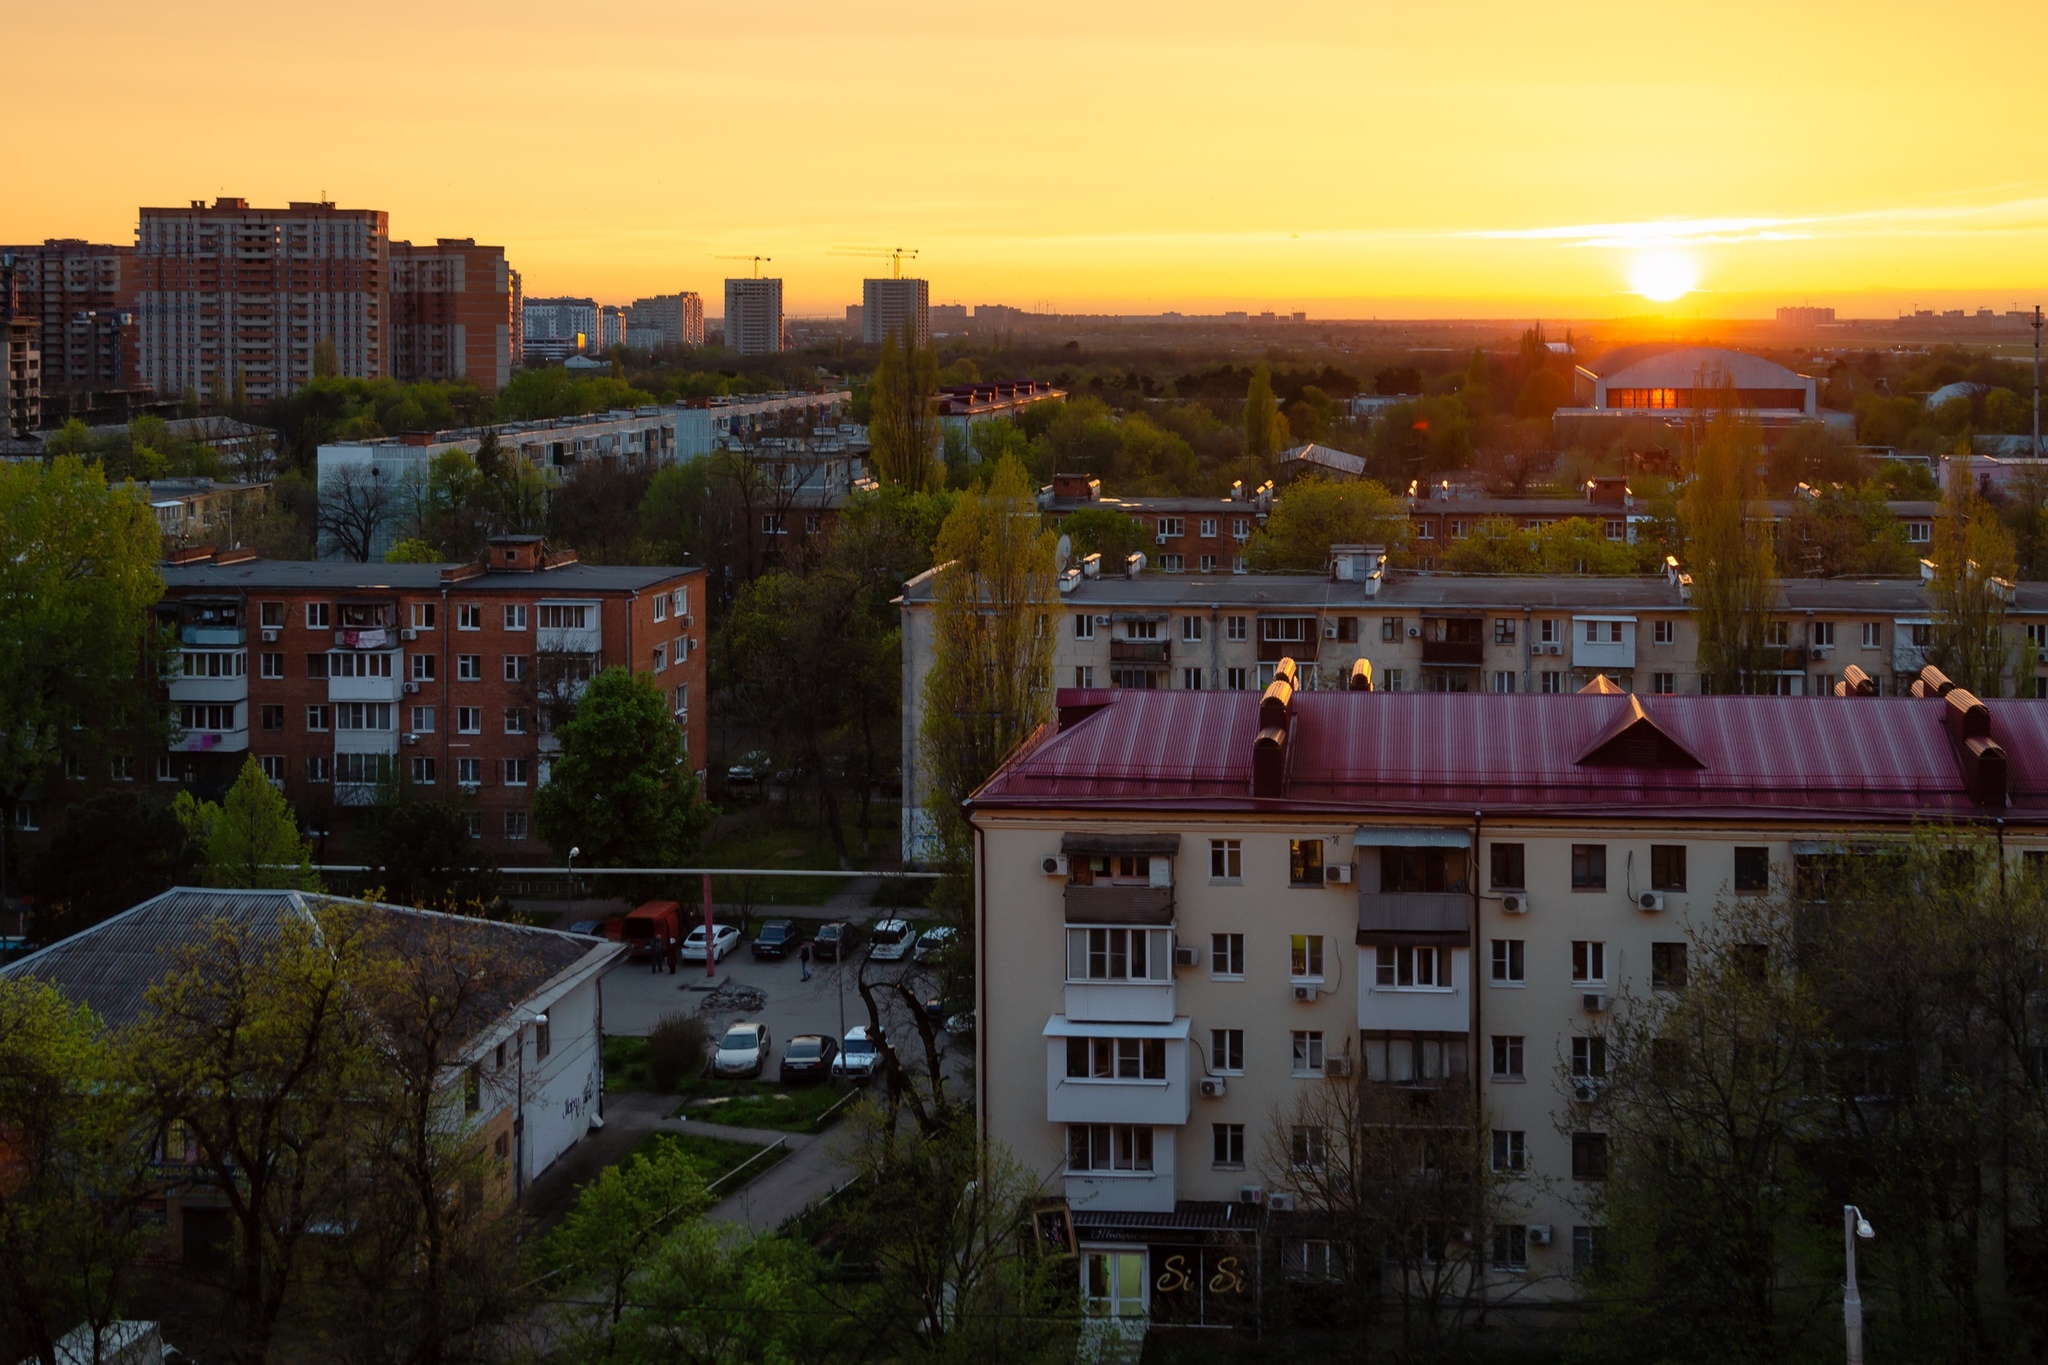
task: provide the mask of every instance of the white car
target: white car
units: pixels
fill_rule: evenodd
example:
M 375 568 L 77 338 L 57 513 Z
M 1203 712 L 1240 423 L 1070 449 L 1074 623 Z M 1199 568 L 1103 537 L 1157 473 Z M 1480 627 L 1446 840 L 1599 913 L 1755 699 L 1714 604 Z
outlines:
M 704 926 L 700 923 L 689 933 L 680 949 L 680 960 L 685 961 L 704 962 L 706 937 Z M 715 955 L 713 961 L 721 960 L 740 943 L 740 932 L 735 927 L 715 924 L 713 946 Z
M 762 1023 L 734 1023 L 720 1040 L 713 1062 L 714 1075 L 725 1077 L 743 1077 L 760 1075 L 773 1049 L 768 1028 Z
M 846 1032 L 842 1045 L 832 1064 L 832 1074 L 835 1079 L 847 1079 L 864 1082 L 873 1078 L 880 1064 L 881 1054 L 867 1026 L 856 1026 Z
M 908 921 L 892 918 L 876 922 L 870 929 L 869 959 L 878 962 L 900 962 L 912 949 L 912 927 Z
M 940 926 L 927 929 L 917 937 L 912 955 L 915 962 L 922 963 L 937 955 L 955 938 L 957 932 L 953 928 Z

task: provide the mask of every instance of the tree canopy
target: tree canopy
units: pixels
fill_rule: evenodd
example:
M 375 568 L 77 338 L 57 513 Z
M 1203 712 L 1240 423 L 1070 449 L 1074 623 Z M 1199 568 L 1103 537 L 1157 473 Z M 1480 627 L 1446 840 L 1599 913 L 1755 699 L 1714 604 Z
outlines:
M 180 791 L 172 807 L 194 842 L 204 850 L 204 874 L 207 884 L 220 887 L 321 890 L 321 881 L 311 865 L 311 844 L 300 834 L 292 809 L 276 786 L 263 773 L 254 756 L 248 758 L 222 804 L 197 799 L 188 791 Z
M 1331 544 L 1376 544 L 1397 552 L 1406 542 L 1409 523 L 1405 506 L 1381 485 L 1371 481 L 1340 482 L 1306 474 L 1290 483 L 1247 548 L 1247 564 L 1253 571 L 1320 574 L 1327 571 Z
M 561 750 L 533 801 L 538 833 L 561 853 L 580 846 L 585 866 L 664 867 L 680 865 L 710 818 L 685 754 L 683 733 L 671 715 L 667 698 L 654 682 L 619 665 L 599 672 L 585 688 L 571 717 L 556 728 Z

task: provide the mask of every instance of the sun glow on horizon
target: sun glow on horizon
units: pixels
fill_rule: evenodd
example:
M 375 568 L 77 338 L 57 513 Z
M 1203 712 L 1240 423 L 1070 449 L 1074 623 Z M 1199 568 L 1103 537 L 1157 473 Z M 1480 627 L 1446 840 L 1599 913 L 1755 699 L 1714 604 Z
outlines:
M 1698 281 L 1698 267 L 1692 257 L 1680 250 L 1660 249 L 1638 255 L 1630 267 L 1630 282 L 1633 290 L 1647 299 L 1659 303 L 1670 303 L 1693 291 Z

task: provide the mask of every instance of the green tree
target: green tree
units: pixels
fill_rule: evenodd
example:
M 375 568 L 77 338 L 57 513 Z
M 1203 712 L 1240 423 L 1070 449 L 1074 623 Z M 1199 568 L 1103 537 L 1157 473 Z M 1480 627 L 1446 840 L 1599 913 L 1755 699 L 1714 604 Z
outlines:
M 1103 567 L 1113 571 L 1119 571 L 1131 554 L 1148 548 L 1151 541 L 1143 523 L 1128 514 L 1099 507 L 1078 509 L 1059 522 L 1059 531 L 1070 538 L 1072 551 L 1070 563 L 1075 564 L 1089 554 L 1100 554 Z
M 497 869 L 478 852 L 479 843 L 469 836 L 467 803 L 424 796 L 409 779 L 399 774 L 379 787 L 377 803 L 368 811 L 366 856 L 375 884 L 382 888 L 380 899 L 397 904 L 448 910 L 491 905 L 497 898 Z
M 321 881 L 311 865 L 311 844 L 300 833 L 293 811 L 275 785 L 265 776 L 255 758 L 249 757 L 222 804 L 197 800 L 188 792 L 180 792 L 172 807 L 192 839 L 204 849 L 206 883 L 212 886 L 320 891 Z
M 702 802 L 683 747 L 684 736 L 671 715 L 666 697 L 653 681 L 622 666 L 602 670 L 587 686 L 571 718 L 557 728 L 561 750 L 533 804 L 539 834 L 558 850 L 581 847 L 586 866 L 663 867 L 680 865 L 714 812 Z
M 1290 483 L 1247 548 L 1247 564 L 1253 571 L 1320 574 L 1328 571 L 1331 544 L 1376 544 L 1396 553 L 1406 542 L 1409 523 L 1405 506 L 1378 483 L 1370 481 L 1334 481 L 1309 473 Z
M 900 485 L 914 493 L 932 492 L 945 486 L 945 468 L 938 458 L 939 422 L 933 402 L 937 389 L 937 356 L 930 348 L 904 347 L 893 331 L 884 341 L 870 390 L 872 407 L 869 430 L 875 467 L 881 483 Z
M 1254 368 L 1249 384 L 1243 412 L 1245 451 L 1252 458 L 1270 462 L 1287 441 L 1290 433 L 1280 414 L 1274 393 L 1269 365 L 1262 363 Z
M 1929 656 L 1957 685 L 1989 698 L 2003 695 L 2004 679 L 2016 661 L 2003 629 L 2017 571 L 2013 538 L 1994 510 L 1977 493 L 1966 456 L 1949 472 L 1943 516 L 1935 519 L 1930 554 L 1935 570 L 1928 586 L 1933 618 Z
M 810 1247 L 798 1238 L 756 1233 L 693 1216 L 680 1222 L 649 1249 L 633 1283 L 633 1306 L 620 1320 L 611 1359 L 648 1365 L 735 1365 L 739 1362 L 820 1362 L 851 1355 L 843 1341 L 843 1326 L 817 1292 L 827 1273 Z
M 47 940 L 75 933 L 192 878 L 203 854 L 168 804 L 131 791 L 117 791 L 68 806 L 36 865 L 34 881 L 40 906 L 39 931 Z M 106 856 L 110 848 L 122 850 L 118 859 Z
M 1518 528 L 1508 518 L 1490 518 L 1482 521 L 1462 539 L 1454 542 L 1442 561 L 1446 568 L 1459 573 L 1623 575 L 1639 573 L 1655 567 L 1655 547 L 1608 539 L 1603 524 L 1592 519 L 1575 517 L 1533 528 Z
M 408 537 L 396 540 L 385 553 L 383 562 L 390 564 L 434 564 L 443 562 L 443 557 L 432 543 L 418 538 Z
M 607 1166 L 580 1191 L 575 1205 L 542 1245 L 542 1262 L 548 1270 L 568 1284 L 586 1288 L 597 1295 L 596 1314 L 580 1315 L 571 1331 L 589 1349 L 606 1358 L 619 1346 L 619 1326 L 627 1311 L 636 1278 L 646 1269 L 651 1252 L 677 1218 L 694 1218 L 708 1203 L 703 1180 L 678 1145 L 654 1142 L 617 1165 Z
M 1769 642 L 1778 591 L 1771 535 L 1750 512 L 1761 448 L 1757 429 L 1734 413 L 1732 400 L 1710 420 L 1692 455 L 1691 477 L 1678 506 L 1685 544 L 1685 566 L 1692 578 L 1691 599 L 1699 640 L 1697 656 L 1703 689 L 1718 693 L 1754 692 L 1775 669 L 1782 652 Z

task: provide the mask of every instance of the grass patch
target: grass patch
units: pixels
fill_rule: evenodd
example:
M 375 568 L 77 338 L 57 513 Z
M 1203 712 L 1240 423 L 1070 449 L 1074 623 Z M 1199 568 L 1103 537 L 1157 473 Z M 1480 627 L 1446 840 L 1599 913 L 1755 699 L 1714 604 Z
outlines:
M 754 1144 L 699 1135 L 659 1132 L 648 1135 L 637 1150 L 648 1153 L 663 1145 L 680 1150 L 691 1166 L 708 1184 L 727 1174 L 766 1149 Z M 751 1174 L 766 1170 L 788 1154 L 787 1147 L 775 1149 L 749 1170 Z
M 605 1088 L 608 1093 L 651 1092 L 653 1088 L 647 1060 L 648 1043 L 645 1037 L 621 1035 L 606 1035 L 603 1040 L 602 1051 L 605 1076 Z
M 936 883 L 934 879 L 884 876 L 870 897 L 869 904 L 874 907 L 909 910 L 926 908 Z
M 843 1083 L 828 1082 L 786 1086 L 766 1081 L 691 1081 L 679 1088 L 685 1098 L 676 1115 L 690 1120 L 798 1133 L 813 1132 L 819 1118 L 848 1094 L 851 1087 Z
M 803 870 L 833 870 L 839 868 L 838 854 L 830 839 L 813 825 L 783 827 L 758 818 L 743 821 L 708 841 L 699 856 L 707 866 Z M 785 877 L 763 876 L 744 878 L 726 876 L 713 878 L 713 898 L 722 904 L 748 902 L 756 905 L 822 905 L 845 885 L 838 877 Z M 850 840 L 849 848 L 857 854 L 859 844 Z

